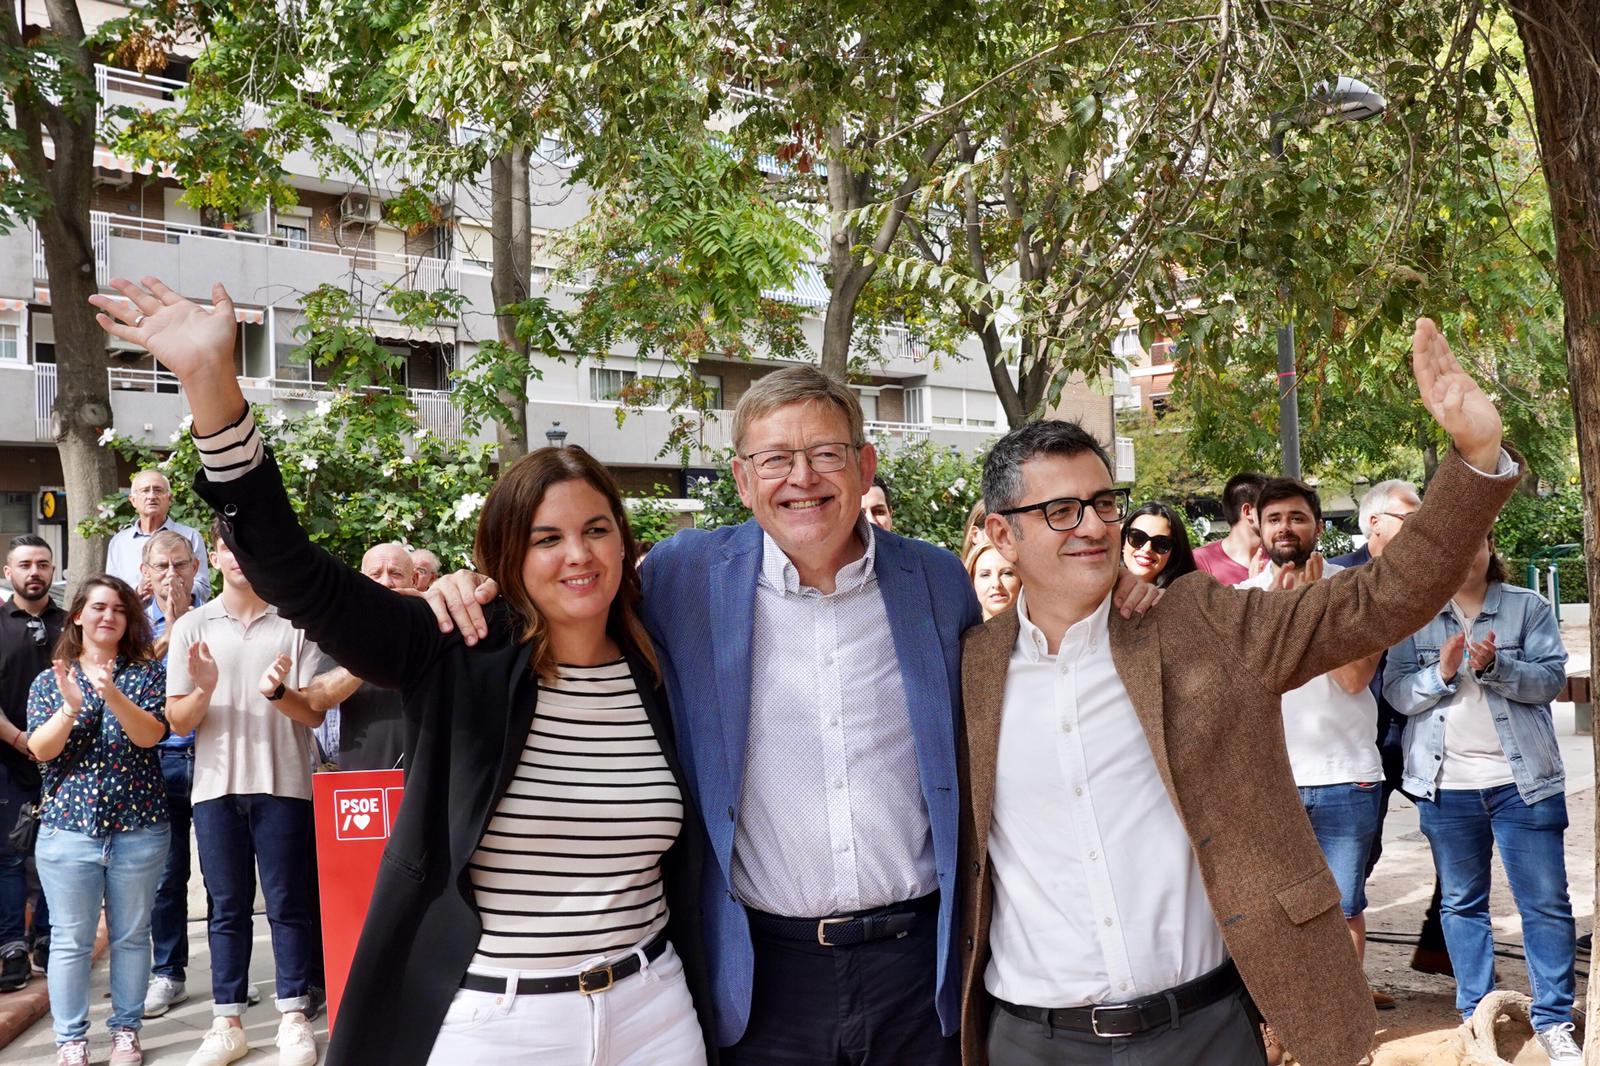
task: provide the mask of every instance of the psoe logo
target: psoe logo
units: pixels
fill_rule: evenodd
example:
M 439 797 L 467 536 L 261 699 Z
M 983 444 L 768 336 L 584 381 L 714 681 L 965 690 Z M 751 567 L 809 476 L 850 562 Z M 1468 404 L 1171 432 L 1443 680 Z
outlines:
M 336 827 L 335 838 L 342 841 L 355 840 L 384 840 L 388 834 L 388 820 L 386 816 L 384 790 L 380 788 L 337 790 L 333 793 Z

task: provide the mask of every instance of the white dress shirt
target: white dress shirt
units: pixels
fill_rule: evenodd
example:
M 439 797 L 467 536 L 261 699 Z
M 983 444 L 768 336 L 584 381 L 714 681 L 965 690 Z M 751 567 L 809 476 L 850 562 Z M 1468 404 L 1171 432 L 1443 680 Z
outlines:
M 1109 595 L 1093 614 L 1069 628 L 1055 657 L 1048 653 L 1045 636 L 1028 618 L 1025 591 L 1018 596 L 1019 636 L 1010 660 L 1002 713 L 988 850 L 995 892 L 986 987 L 996 997 L 1015 1004 L 1051 1008 L 1120 1003 L 1182 984 L 1218 967 L 1229 957 L 1185 829 L 1162 781 L 1138 717 L 1113 662 L 1108 635 Z
M 1354 694 L 1346 691 L 1326 673 L 1283 695 L 1281 705 L 1285 739 L 1295 783 L 1300 788 L 1359 782 L 1375 782 L 1383 779 L 1382 763 L 1376 741 L 1378 712 L 1375 698 L 1367 685 Z M 1256 576 L 1238 584 L 1236 588 L 1269 588 L 1278 567 L 1270 564 Z M 1327 561 L 1322 572 L 1328 578 L 1346 567 Z
M 907 702 L 884 601 L 875 575 L 875 528 L 861 518 L 856 531 L 868 547 L 863 557 L 839 570 L 831 595 L 801 585 L 797 569 L 770 537 L 763 536 L 763 558 L 756 591 L 752 647 L 751 701 L 742 797 L 735 838 L 731 883 L 740 900 L 759 910 L 791 917 L 821 917 L 878 907 L 924 896 L 938 889 L 930 826 L 922 793 Z

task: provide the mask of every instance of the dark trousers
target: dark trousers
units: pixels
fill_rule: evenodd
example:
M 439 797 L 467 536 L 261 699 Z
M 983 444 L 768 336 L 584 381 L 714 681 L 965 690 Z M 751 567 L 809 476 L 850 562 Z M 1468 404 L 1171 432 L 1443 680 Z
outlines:
M 185 982 L 188 959 L 187 897 L 191 868 L 190 838 L 192 815 L 190 799 L 193 779 L 194 755 L 192 747 L 181 749 L 162 747 L 158 752 L 167 791 L 171 841 L 162 878 L 157 890 L 151 917 L 152 955 L 152 974 Z
M 26 909 L 30 891 L 26 856 L 13 851 L 7 838 L 16 821 L 21 805 L 38 800 L 40 792 L 38 787 L 29 788 L 18 785 L 5 765 L 0 763 L 0 949 L 14 943 L 28 944 L 27 915 Z M 49 938 L 49 913 L 43 893 L 39 891 L 35 904 L 32 927 L 35 937 Z
M 937 919 L 931 916 L 920 919 L 905 937 L 883 939 L 846 947 L 830 947 L 770 935 L 754 927 L 754 983 L 749 1024 L 739 1043 L 720 1052 L 723 1066 L 955 1066 L 959 1061 L 959 1039 L 942 1037 L 935 1007 Z
M 991 1013 L 987 1045 L 988 1066 L 1211 1066 L 1264 1066 L 1267 1060 L 1255 1013 L 1242 990 L 1217 1002 L 1182 1015 L 1178 1027 L 1161 1027 L 1132 1037 L 1107 1038 L 1061 1029 L 1049 1029 L 1042 1023 L 1018 1018 L 996 1004 Z
M 203 874 L 211 903 L 208 936 L 212 959 L 214 1009 L 216 1014 L 238 1016 L 245 1010 L 253 930 L 252 913 L 258 871 L 271 934 L 276 978 L 276 998 L 279 1011 L 306 1010 L 315 945 L 312 914 L 314 903 L 307 839 L 312 832 L 312 804 L 305 800 L 256 794 L 226 796 L 193 805 L 193 818 Z

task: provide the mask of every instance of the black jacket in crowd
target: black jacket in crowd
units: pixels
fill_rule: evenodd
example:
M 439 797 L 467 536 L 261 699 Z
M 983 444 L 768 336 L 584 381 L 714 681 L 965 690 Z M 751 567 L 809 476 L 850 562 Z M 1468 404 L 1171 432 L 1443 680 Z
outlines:
M 442 635 L 426 602 L 381 587 L 309 541 L 292 508 L 271 455 L 237 481 L 213 482 L 200 473 L 196 491 L 226 519 L 226 539 L 257 593 L 351 673 L 381 686 L 404 690 L 407 767 L 404 801 L 386 849 L 327 1053 L 326 1066 L 425 1066 L 448 1007 L 480 941 L 481 927 L 467 865 L 515 770 L 534 718 L 538 684 L 516 615 L 499 600 L 488 607 L 489 636 L 470 648 L 456 634 Z M 683 829 L 663 860 L 670 938 L 682 959 L 711 1056 L 716 1056 L 698 902 L 704 832 L 677 759 L 664 693 L 638 649 L 614 632 L 628 660 L 647 715 L 685 799 Z

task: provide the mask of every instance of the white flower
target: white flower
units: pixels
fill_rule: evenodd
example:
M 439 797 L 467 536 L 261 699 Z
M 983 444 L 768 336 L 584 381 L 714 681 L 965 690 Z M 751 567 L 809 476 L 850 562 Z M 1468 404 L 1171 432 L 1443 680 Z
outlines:
M 157 469 L 164 471 L 170 471 L 173 466 L 173 461 L 170 457 L 163 460 L 157 464 Z
M 937 501 L 930 500 L 929 506 L 932 511 L 937 512 L 940 510 L 939 506 Z
M 710 482 L 709 478 L 705 476 L 698 476 L 696 479 L 696 484 L 700 486 L 709 486 Z
M 108 427 L 102 431 L 97 440 L 98 446 L 104 447 L 113 442 L 116 438 L 116 433 L 113 427 Z
M 955 496 L 965 489 L 968 483 L 964 476 L 956 478 L 950 487 L 949 491 L 950 495 Z
M 471 492 L 464 495 L 454 504 L 454 514 L 457 522 L 465 522 L 476 514 L 482 506 L 486 498 L 482 493 Z
M 426 427 L 420 427 L 414 435 L 415 439 L 419 441 L 429 435 L 429 429 Z
M 393 478 L 396 473 L 395 467 L 391 464 L 382 467 L 381 470 L 382 476 L 386 478 Z
M 314 413 L 320 417 L 325 417 L 331 412 L 333 405 L 333 398 L 325 396 L 317 401 L 314 407 Z
M 299 465 L 302 470 L 309 472 L 318 470 L 319 462 L 316 456 L 308 454 L 301 457 Z
M 268 425 L 272 428 L 277 429 L 281 428 L 287 423 L 288 417 L 286 413 L 281 409 L 274 409 L 267 417 Z
M 115 517 L 115 509 L 111 506 L 104 504 L 100 504 L 97 509 L 98 517 L 103 520 L 111 519 Z
M 399 461 L 401 465 L 412 465 L 414 462 L 413 456 L 409 455 L 403 455 Z
M 169 438 L 169 442 L 175 444 L 181 440 L 184 434 L 183 429 L 179 429 L 174 431 Z
M 187 432 L 192 428 L 193 418 L 192 413 L 184 415 L 179 424 L 179 430 L 182 432 Z
M 414 522 L 409 516 L 401 519 L 399 524 L 408 532 L 414 531 Z

